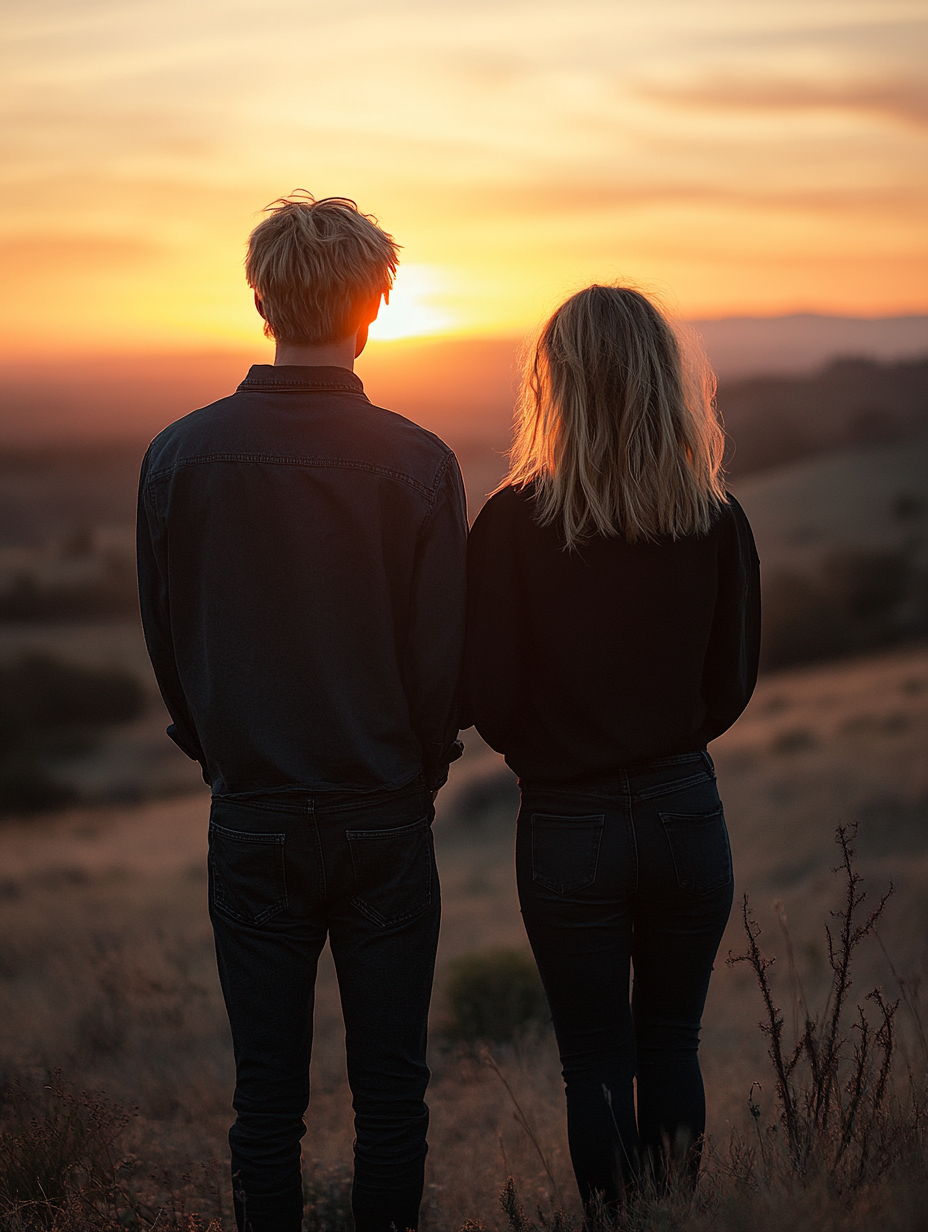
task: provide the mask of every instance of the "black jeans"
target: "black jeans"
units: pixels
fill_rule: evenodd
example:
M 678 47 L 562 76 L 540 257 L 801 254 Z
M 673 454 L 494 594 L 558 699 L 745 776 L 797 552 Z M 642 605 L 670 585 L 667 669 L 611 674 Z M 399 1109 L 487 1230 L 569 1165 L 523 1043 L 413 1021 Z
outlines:
M 302 1213 L 300 1146 L 308 1100 L 314 988 L 318 959 L 328 934 L 336 968 L 346 1032 L 347 1065 L 355 1116 L 355 1174 L 352 1202 L 357 1232 L 416 1229 L 422 1193 L 428 1111 L 423 1099 L 430 1075 L 425 1060 L 427 1021 L 439 927 L 440 900 L 431 833 L 432 797 L 420 786 L 372 795 L 269 796 L 213 802 L 210 821 L 209 892 L 220 978 L 232 1031 L 236 1065 L 235 1122 L 229 1134 L 237 1223 L 249 1232 L 300 1232 Z
M 594 786 L 551 787 L 523 782 L 516 861 L 521 910 L 552 1013 L 566 1085 L 569 1145 L 576 1178 L 584 1203 L 598 1194 L 615 1204 L 647 1174 L 661 1187 L 666 1174 L 666 1148 L 696 1175 L 699 1139 L 705 1128 L 705 1100 L 697 1053 L 700 1024 L 712 966 L 731 908 L 733 888 L 730 848 L 711 760 L 704 751 L 652 761 Z M 633 995 L 629 997 L 630 964 L 634 970 Z

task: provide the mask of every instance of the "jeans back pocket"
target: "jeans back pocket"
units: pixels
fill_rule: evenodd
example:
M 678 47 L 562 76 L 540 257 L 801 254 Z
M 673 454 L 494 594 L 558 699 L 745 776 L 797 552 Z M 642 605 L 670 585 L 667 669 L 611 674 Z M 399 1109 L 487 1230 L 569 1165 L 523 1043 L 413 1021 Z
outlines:
M 428 817 L 400 827 L 346 831 L 354 873 L 356 894 L 351 903 L 382 929 L 409 922 L 424 913 L 432 903 L 434 874 L 433 867 L 432 835 Z
M 560 895 L 566 895 L 583 889 L 592 884 L 596 877 L 605 815 L 566 816 L 532 813 L 531 818 L 532 860 L 533 881 Z
M 732 865 L 730 848 L 723 810 L 721 806 L 711 812 L 698 814 L 659 813 L 665 831 L 673 860 L 678 885 L 682 890 L 699 895 L 709 894 L 730 883 L 732 878 Z
M 244 923 L 259 925 L 288 907 L 284 854 L 285 834 L 248 832 L 228 829 L 211 821 L 209 829 L 209 895 L 211 904 L 222 913 Z

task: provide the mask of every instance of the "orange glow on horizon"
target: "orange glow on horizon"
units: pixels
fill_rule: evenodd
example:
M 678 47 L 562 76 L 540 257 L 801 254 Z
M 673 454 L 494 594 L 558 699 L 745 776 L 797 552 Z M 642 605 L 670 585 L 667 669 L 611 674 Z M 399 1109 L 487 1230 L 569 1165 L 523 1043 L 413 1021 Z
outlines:
M 139 0 L 97 7 L 52 0 L 40 11 L 23 6 L 8 18 L 9 148 L 0 232 L 5 285 L 3 336 L 7 355 L 267 351 L 240 268 L 245 240 L 264 203 L 296 187 L 353 197 L 404 245 L 395 296 L 371 332 L 381 345 L 406 337 L 513 337 L 522 335 L 579 285 L 622 278 L 653 288 L 689 319 L 808 311 L 857 317 L 928 312 L 928 240 L 925 225 L 928 118 L 922 81 L 924 12 L 921 0 L 715 0 L 656 0 L 644 8 L 597 0 L 556 0 L 488 6 L 458 0 L 425 8 L 416 0 L 355 0 L 335 10 L 277 0 L 260 7 L 216 0 L 193 7 L 165 0 L 156 14 Z

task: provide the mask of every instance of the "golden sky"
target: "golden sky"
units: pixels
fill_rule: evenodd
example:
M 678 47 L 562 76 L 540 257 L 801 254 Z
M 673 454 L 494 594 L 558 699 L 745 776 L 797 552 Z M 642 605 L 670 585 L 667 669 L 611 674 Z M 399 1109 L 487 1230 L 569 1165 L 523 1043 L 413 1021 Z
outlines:
M 394 305 L 382 315 L 380 336 L 435 332 L 491 336 L 520 333 L 578 285 L 625 276 L 662 291 L 689 318 L 809 311 L 862 316 L 928 311 L 926 0 L 237 0 L 5 0 L 5 193 L 0 221 L 7 353 L 203 350 L 252 346 L 261 335 L 241 271 L 244 240 L 266 202 L 295 188 L 353 197 L 405 246 Z

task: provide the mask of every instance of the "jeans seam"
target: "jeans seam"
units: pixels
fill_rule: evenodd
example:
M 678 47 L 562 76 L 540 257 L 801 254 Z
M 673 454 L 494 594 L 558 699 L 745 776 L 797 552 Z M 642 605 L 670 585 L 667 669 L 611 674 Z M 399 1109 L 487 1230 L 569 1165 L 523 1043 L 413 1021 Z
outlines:
M 652 786 L 633 793 L 633 799 L 640 802 L 653 800 L 661 797 L 676 794 L 701 784 L 715 781 L 715 776 L 704 771 L 686 778 Z
M 312 830 L 313 840 L 317 859 L 316 862 L 318 870 L 318 890 L 321 903 L 327 900 L 327 881 L 324 856 L 324 850 L 315 812 L 310 804 L 307 809 Z
M 640 865 L 637 836 L 634 820 L 634 813 L 632 801 L 630 799 L 625 807 L 626 824 L 628 828 L 633 856 L 634 865 L 632 883 L 632 894 L 637 896 L 639 887 Z
M 344 813 L 368 809 L 380 810 L 385 805 L 404 802 L 409 799 L 423 794 L 426 790 L 421 782 L 415 782 L 393 790 L 388 795 L 366 799 L 360 794 L 357 799 L 338 804 L 327 804 L 320 792 L 313 796 L 311 806 L 314 812 L 324 820 L 330 817 L 335 818 Z
M 302 816 L 304 812 L 304 807 L 295 802 L 288 805 L 273 803 L 269 801 L 259 801 L 248 799 L 238 800 L 220 796 L 215 796 L 214 802 L 224 805 L 230 805 L 247 809 L 251 809 L 296 817 Z

